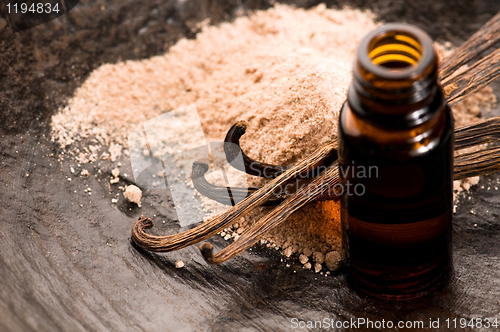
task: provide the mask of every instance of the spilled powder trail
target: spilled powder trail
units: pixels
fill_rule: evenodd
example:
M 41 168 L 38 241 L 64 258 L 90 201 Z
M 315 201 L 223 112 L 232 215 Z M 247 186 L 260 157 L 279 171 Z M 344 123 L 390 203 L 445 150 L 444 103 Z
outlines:
M 321 5 L 309 10 L 297 9 L 283 5 L 277 5 L 269 10 L 256 12 L 248 17 L 241 17 L 230 23 L 224 23 L 216 27 L 205 27 L 195 40 L 181 40 L 164 55 L 145 60 L 103 65 L 92 73 L 63 110 L 52 118 L 53 137 L 63 148 L 67 146 L 70 152 L 79 163 L 91 162 L 99 158 L 114 161 L 123 153 L 127 154 L 127 136 L 138 124 L 154 118 L 165 112 L 194 104 L 197 109 L 205 136 L 209 140 L 221 140 L 234 122 L 241 119 L 248 121 L 248 129 L 242 140 L 242 147 L 252 158 L 272 164 L 291 164 L 336 137 L 338 112 L 345 98 L 348 85 L 351 79 L 351 63 L 359 40 L 377 25 L 371 12 L 348 9 L 333 10 Z M 310 204 L 297 212 L 279 227 L 266 236 L 263 242 L 279 250 L 288 257 L 295 253 L 304 267 L 318 271 L 336 270 L 341 262 L 342 253 L 339 218 L 339 203 L 330 201 Z M 477 121 L 481 109 L 488 109 L 495 100 L 491 90 L 486 89 L 454 108 L 457 126 Z M 270 208 L 258 208 L 220 234 L 226 238 L 238 238 L 241 233 L 266 212 Z M 217 213 L 219 205 L 204 198 L 205 208 Z M 456 182 L 456 189 L 467 188 L 477 180 Z M 249 177 L 248 186 L 262 185 L 262 179 Z M 190 132 L 182 125 L 175 134 L 189 136 Z M 95 143 L 86 146 L 80 141 L 88 137 L 95 138 Z M 446 53 L 445 47 L 437 46 L 442 55 Z M 213 183 L 222 179 L 210 178 Z

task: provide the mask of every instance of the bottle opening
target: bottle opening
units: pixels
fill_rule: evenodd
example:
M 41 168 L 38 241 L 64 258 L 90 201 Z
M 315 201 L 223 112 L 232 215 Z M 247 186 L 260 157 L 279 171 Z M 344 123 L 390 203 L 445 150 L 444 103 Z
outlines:
M 390 33 L 376 38 L 371 42 L 368 50 L 369 54 L 368 55 L 373 64 L 387 68 L 391 70 L 399 70 L 406 69 L 412 66 L 416 66 L 422 56 L 423 49 L 421 44 L 414 38 L 406 34 L 394 33 Z

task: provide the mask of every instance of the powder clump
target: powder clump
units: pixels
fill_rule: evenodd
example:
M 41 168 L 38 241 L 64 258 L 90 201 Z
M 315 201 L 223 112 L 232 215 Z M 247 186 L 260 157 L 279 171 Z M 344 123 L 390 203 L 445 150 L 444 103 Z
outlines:
M 142 193 L 141 189 L 134 185 L 131 185 L 127 186 L 125 191 L 124 194 L 125 199 L 126 199 L 131 202 L 136 204 L 140 207 L 141 207 L 141 203 Z

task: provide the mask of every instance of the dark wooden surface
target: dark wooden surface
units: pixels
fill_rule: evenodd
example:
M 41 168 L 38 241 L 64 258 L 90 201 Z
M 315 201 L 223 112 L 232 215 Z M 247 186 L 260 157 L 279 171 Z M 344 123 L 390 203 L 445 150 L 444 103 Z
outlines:
M 376 300 L 354 292 L 347 285 L 343 271 L 327 276 L 314 274 L 293 263 L 287 268 L 279 255 L 258 246 L 221 266 L 208 266 L 194 246 L 169 254 L 151 254 L 134 247 L 130 241 L 130 228 L 141 213 L 167 220 L 158 231 L 172 233 L 178 231 L 169 198 L 160 191 L 146 190 L 141 210 L 121 203 L 113 206 L 108 186 L 110 164 L 83 165 L 92 175 L 88 178 L 77 177 L 69 172 L 69 160 L 56 161 L 61 152 L 50 140 L 49 127 L 50 116 L 62 105 L 93 69 L 103 63 L 143 58 L 164 52 L 179 38 L 196 36 L 191 27 L 209 16 L 214 23 L 232 19 L 239 6 L 246 10 L 269 7 L 269 1 L 194 0 L 190 1 L 132 1 L 124 3 L 114 0 L 92 2 L 82 1 L 68 16 L 24 32 L 13 34 L 5 27 L 0 34 L 0 331 L 291 331 L 291 317 L 308 320 L 365 318 L 396 321 L 440 319 L 442 332 L 446 330 L 443 320 L 449 318 L 500 318 L 500 190 L 500 175 L 487 176 L 468 194 L 462 195 L 454 220 L 454 272 L 447 284 L 432 295 L 415 301 L 395 303 Z M 437 39 L 459 45 L 500 9 L 498 0 L 454 1 L 436 0 L 414 1 L 378 0 L 332 1 L 330 7 L 348 3 L 355 7 L 373 9 L 382 21 L 404 21 L 419 25 Z M 218 250 L 228 243 L 216 237 L 212 242 Z M 129 161 L 123 159 L 122 173 L 131 174 Z M 175 269 L 174 262 L 181 258 L 187 265 L 182 269 Z M 318 2 L 292 1 L 299 6 L 308 7 Z M 83 191 L 92 187 L 91 197 Z

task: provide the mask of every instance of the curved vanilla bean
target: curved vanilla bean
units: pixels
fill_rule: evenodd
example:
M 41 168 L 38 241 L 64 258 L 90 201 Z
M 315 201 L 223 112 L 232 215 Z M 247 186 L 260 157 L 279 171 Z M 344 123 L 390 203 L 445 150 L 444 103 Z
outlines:
M 194 162 L 192 168 L 192 179 L 195 189 L 203 195 L 222 204 L 235 206 L 234 201 L 239 202 L 248 196 L 256 192 L 259 188 L 252 187 L 248 188 L 217 186 L 209 183 L 204 176 L 210 167 L 207 164 L 199 162 Z M 284 197 L 278 197 L 273 195 L 268 200 L 261 204 L 263 206 L 276 206 L 284 200 Z
M 312 170 L 330 165 L 336 158 L 336 143 L 331 143 L 319 148 L 313 153 L 258 190 L 252 195 L 247 197 L 243 200 L 220 215 L 216 216 L 196 227 L 185 232 L 177 234 L 164 236 L 157 236 L 146 233 L 144 229 L 151 228 L 154 224 L 151 219 L 144 217 L 139 218 L 132 228 L 131 235 L 132 240 L 140 247 L 150 251 L 163 252 L 167 252 L 180 249 L 208 238 L 230 225 L 238 218 L 247 213 L 255 207 L 260 205 L 269 199 L 273 194 L 274 190 L 288 183 L 299 176 L 307 176 Z
M 202 243 L 199 248 L 204 258 L 208 263 L 215 264 L 219 264 L 235 256 L 248 249 L 262 238 L 266 234 L 285 220 L 296 211 L 305 205 L 325 195 L 334 196 L 336 186 L 339 182 L 338 161 L 335 161 L 332 165 L 327 168 L 325 172 L 316 177 L 306 186 L 289 197 L 269 213 L 260 219 L 246 231 L 234 242 L 223 249 L 218 253 L 214 255 L 211 243 Z
M 500 115 L 480 122 L 475 124 L 465 126 L 455 129 L 455 150 L 458 150 L 471 147 L 471 146 L 478 145 L 495 142 L 500 140 Z
M 475 176 L 491 174 L 500 170 L 500 147 L 493 147 L 475 152 L 465 154 L 455 157 L 454 164 L 454 179 L 457 180 Z
M 291 167 L 283 166 L 273 165 L 253 160 L 244 153 L 240 147 L 240 137 L 245 134 L 247 126 L 246 121 L 240 120 L 231 127 L 226 136 L 224 142 L 224 150 L 228 163 L 234 168 L 251 175 L 267 178 L 275 178 Z

